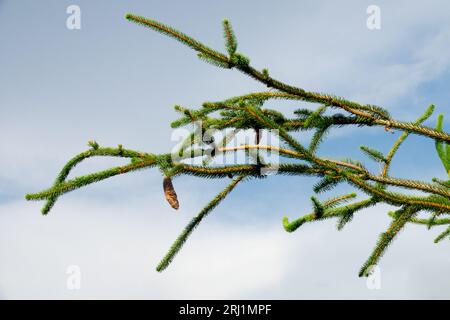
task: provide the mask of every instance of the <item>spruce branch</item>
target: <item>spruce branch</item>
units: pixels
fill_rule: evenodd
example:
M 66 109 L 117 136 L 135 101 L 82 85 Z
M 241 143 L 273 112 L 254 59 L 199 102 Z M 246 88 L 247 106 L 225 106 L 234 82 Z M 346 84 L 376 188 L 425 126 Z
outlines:
M 450 188 L 450 180 L 448 181 L 444 181 L 436 178 L 432 178 L 432 181 L 441 186 L 446 188 Z
M 428 127 L 418 126 L 411 123 L 405 123 L 391 120 L 387 111 L 377 106 L 369 105 L 362 105 L 357 103 L 333 96 L 310 92 L 283 83 L 270 77 L 267 73 L 260 72 L 249 65 L 249 59 L 241 54 L 235 54 L 234 66 L 240 71 L 272 88 L 294 95 L 297 99 L 329 105 L 333 107 L 340 108 L 353 114 L 372 120 L 377 124 L 389 128 L 395 128 L 405 130 L 410 130 L 418 134 L 425 135 L 440 141 L 450 142 L 450 135 L 433 129 Z M 153 20 L 127 13 L 126 18 L 131 21 L 150 28 L 175 39 L 197 51 L 206 55 L 219 62 L 226 63 L 230 62 L 226 56 L 204 45 L 191 37 L 168 26 Z
M 370 199 L 364 200 L 347 205 L 335 208 L 331 207 L 325 209 L 322 215 L 318 217 L 314 212 L 303 216 L 291 222 L 290 223 L 288 217 L 283 217 L 282 223 L 286 231 L 291 232 L 296 230 L 305 223 L 320 220 L 334 218 L 339 218 L 346 215 L 352 214 L 362 209 L 367 208 L 376 204 L 377 202 L 375 199 L 371 198 Z
M 231 25 L 228 20 L 224 20 L 223 23 L 225 42 L 226 40 L 226 47 L 230 58 L 236 53 L 237 45 L 237 41 L 232 28 Z
M 450 144 L 447 142 L 440 141 L 436 140 L 435 144 L 436 150 L 440 159 L 441 159 L 443 165 L 446 171 L 450 178 Z M 436 126 L 436 130 L 439 132 L 443 132 L 443 121 L 444 115 L 440 114 L 438 117 Z
M 440 219 L 436 218 L 424 219 L 417 218 L 413 218 L 409 220 L 411 223 L 424 225 L 431 226 L 437 226 L 450 224 L 450 219 L 448 218 L 444 218 Z M 392 217 L 396 217 L 396 216 L 395 212 L 391 212 L 388 214 Z
M 398 233 L 402 230 L 404 226 L 420 209 L 416 207 L 412 206 L 406 206 L 398 210 L 397 215 L 394 219 L 389 227 L 385 232 L 381 234 L 378 242 L 372 254 L 364 264 L 359 272 L 359 276 L 368 276 L 370 271 L 371 267 L 377 264 L 379 260 Z
M 139 16 L 129 13 L 124 17 L 128 20 L 152 29 L 158 32 L 173 38 L 177 40 L 198 52 L 201 53 L 218 62 L 227 63 L 229 59 L 224 55 L 206 46 L 200 42 L 190 37 L 183 33 L 178 31 L 171 27 L 154 20 Z
M 313 204 L 315 219 L 321 219 L 322 215 L 323 217 L 324 211 L 325 209 L 323 204 L 316 198 L 313 195 L 311 198 Z
M 387 160 L 382 153 L 374 149 L 364 146 L 360 146 L 360 149 L 367 155 L 375 161 L 382 162 L 387 162 Z
M 436 238 L 434 241 L 436 243 L 440 242 L 441 241 L 445 238 L 447 237 L 450 238 L 450 227 L 449 227 L 437 237 Z
M 232 179 L 231 183 L 196 215 L 178 237 L 157 267 L 158 272 L 167 268 L 195 228 L 235 187 L 238 183 L 248 178 L 267 178 L 266 172 L 293 177 L 304 176 L 315 177 L 319 179 L 313 189 L 316 194 L 330 191 L 339 184 L 344 182 L 368 195 L 365 200 L 347 203 L 356 197 L 356 192 L 320 201 L 315 196 L 311 197 L 313 211 L 291 222 L 283 216 L 283 228 L 292 233 L 305 223 L 336 218 L 339 231 L 352 220 L 356 213 L 381 203 L 397 206 L 397 211 L 388 213 L 393 220 L 387 231 L 382 233 L 373 252 L 361 269 L 360 275 L 367 275 L 372 265 L 376 265 L 387 248 L 408 223 L 424 225 L 430 228 L 445 226 L 449 227 L 437 237 L 435 243 L 450 236 L 450 181 L 433 178 L 430 182 L 395 177 L 389 174 L 390 165 L 400 146 L 410 134 L 421 135 L 435 143 L 437 153 L 450 177 L 450 135 L 443 130 L 443 115 L 439 115 L 435 129 L 422 125 L 432 114 L 435 108 L 432 104 L 415 122 L 405 122 L 394 119 L 387 109 L 369 104 L 362 104 L 332 95 L 309 91 L 289 85 L 271 77 L 267 69 L 258 70 L 252 67 L 250 59 L 237 51 L 236 37 L 230 23 L 225 19 L 223 27 L 226 55 L 171 27 L 154 20 L 131 14 L 126 14 L 128 20 L 147 27 L 176 40 L 196 51 L 200 59 L 218 67 L 237 70 L 268 87 L 270 91 L 250 93 L 216 102 L 205 102 L 197 110 L 175 105 L 180 118 L 171 123 L 172 129 L 193 124 L 194 129 L 185 138 L 177 150 L 172 153 L 158 154 L 146 153 L 125 148 L 121 144 L 114 148 L 101 147 L 95 140 L 88 141 L 89 149 L 70 159 L 62 169 L 50 188 L 26 195 L 26 200 L 46 200 L 41 213 L 47 214 L 60 196 L 80 188 L 112 177 L 147 168 L 157 168 L 163 175 L 163 185 L 164 197 L 172 208 L 179 209 L 178 196 L 173 185 L 172 179 L 179 176 L 193 176 L 203 179 Z M 361 129 L 368 126 L 403 131 L 386 155 L 363 145 L 360 149 L 373 159 L 384 164 L 381 173 L 373 173 L 358 161 L 350 159 L 338 160 L 320 156 L 316 152 L 321 142 L 326 139 L 329 128 L 339 128 L 350 125 Z M 96 156 L 128 159 L 129 163 L 67 180 L 72 170 L 81 162 Z M 263 107 L 266 102 L 273 99 L 295 102 L 306 102 L 318 105 L 315 110 L 301 108 L 294 111 L 295 116 L 290 118 L 277 110 Z M 243 151 L 254 160 L 252 164 L 242 163 L 211 164 L 218 155 L 236 154 Z M 246 130 L 256 131 L 254 144 L 230 145 L 231 140 Z M 261 130 L 276 131 L 283 146 L 261 142 Z M 304 146 L 294 134 L 308 130 L 314 132 L 308 147 Z M 230 130 L 219 142 L 213 136 L 205 137 L 205 133 L 211 129 L 223 132 Z M 270 155 L 275 152 L 281 157 L 275 168 L 265 160 L 264 155 Z M 415 193 L 392 192 L 389 187 L 411 190 Z M 194 165 L 184 162 L 196 159 L 202 165 Z M 428 215 L 423 218 L 418 216 L 420 212 Z M 325 114 L 329 111 L 339 111 L 333 114 Z
M 382 172 L 382 176 L 387 176 L 390 165 L 393 158 L 395 154 L 398 150 L 401 145 L 411 133 L 410 131 L 404 131 L 401 135 L 392 146 L 385 159 L 385 163 Z M 425 121 L 431 116 L 434 111 L 435 107 L 434 105 L 430 105 L 426 110 L 414 123 L 415 125 L 419 125 Z
M 315 153 L 319 145 L 323 140 L 330 127 L 331 126 L 327 124 L 325 125 L 324 125 L 317 127 L 316 131 L 313 136 L 311 140 L 308 148 L 309 152 L 314 153 Z
M 184 244 L 185 242 L 192 232 L 205 217 L 234 189 L 237 184 L 245 178 L 244 174 L 237 177 L 222 191 L 210 202 L 202 209 L 198 215 L 193 218 L 183 231 L 177 238 L 165 256 L 157 266 L 157 271 L 160 272 L 167 268 L 167 267 Z

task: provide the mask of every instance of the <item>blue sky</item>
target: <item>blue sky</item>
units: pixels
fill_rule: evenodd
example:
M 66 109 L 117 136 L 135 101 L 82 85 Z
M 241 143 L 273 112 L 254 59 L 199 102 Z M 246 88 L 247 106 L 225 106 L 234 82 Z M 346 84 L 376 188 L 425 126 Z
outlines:
M 218 69 L 199 60 L 193 52 L 174 41 L 126 21 L 123 15 L 130 12 L 168 23 L 219 50 L 223 50 L 221 22 L 225 17 L 231 21 L 237 35 L 240 51 L 249 56 L 255 68 L 268 68 L 273 76 L 293 85 L 385 107 L 398 119 L 413 120 L 431 103 L 437 105 L 436 113 L 448 113 L 450 102 L 450 5 L 445 1 L 341 1 L 226 1 L 213 3 L 204 1 L 0 1 L 0 134 L 0 147 L 4 152 L 0 166 L 0 298 L 448 298 L 450 289 L 448 241 L 438 245 L 431 243 L 437 232 L 414 226 L 404 231 L 382 260 L 382 290 L 368 290 L 364 279 L 357 278 L 357 271 L 370 252 L 378 235 L 389 223 L 386 205 L 363 211 L 344 231 L 336 232 L 334 220 L 311 224 L 293 234 L 286 234 L 281 226 L 281 216 L 286 215 L 292 219 L 309 211 L 312 179 L 277 177 L 243 184 L 201 225 L 169 269 L 163 274 L 156 273 L 155 266 L 178 233 L 194 214 L 225 185 L 226 181 L 204 181 L 190 177 L 175 180 L 181 204 L 179 212 L 173 212 L 163 200 L 160 175 L 155 169 L 114 178 L 62 197 L 48 217 L 39 216 L 42 203 L 27 203 L 23 194 L 48 187 L 64 163 L 74 155 L 86 149 L 86 142 L 94 138 L 103 146 L 122 144 L 126 147 L 151 152 L 167 152 L 172 144 L 170 122 L 177 116 L 172 107 L 176 104 L 192 107 L 265 88 L 235 71 Z M 352 157 L 370 163 L 359 151 L 359 145 L 365 144 L 386 152 L 398 135 L 373 128 L 334 130 L 320 150 L 321 155 L 339 158 Z M 429 180 L 432 176 L 446 178 L 435 152 L 433 142 L 421 137 L 412 137 L 402 147 L 391 169 L 396 176 Z M 75 264 L 82 269 L 82 289 L 74 291 L 66 290 L 66 267 Z M 67 30 L 65 9 L 73 3 L 81 7 L 81 30 Z M 368 30 L 366 9 L 372 3 L 381 7 L 381 30 Z M 111 166 L 118 161 L 90 160 L 76 169 L 75 175 Z M 287 113 L 306 104 L 270 102 Z M 426 124 L 434 125 L 435 116 Z

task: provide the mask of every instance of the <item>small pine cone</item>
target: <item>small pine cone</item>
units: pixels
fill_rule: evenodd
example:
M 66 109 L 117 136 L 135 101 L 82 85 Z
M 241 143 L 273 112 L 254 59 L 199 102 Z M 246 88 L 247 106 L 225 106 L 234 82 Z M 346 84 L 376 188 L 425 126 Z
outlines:
M 179 208 L 179 203 L 177 197 L 177 195 L 173 186 L 171 178 L 165 177 L 163 181 L 163 187 L 165 196 L 168 202 L 172 208 L 177 209 Z

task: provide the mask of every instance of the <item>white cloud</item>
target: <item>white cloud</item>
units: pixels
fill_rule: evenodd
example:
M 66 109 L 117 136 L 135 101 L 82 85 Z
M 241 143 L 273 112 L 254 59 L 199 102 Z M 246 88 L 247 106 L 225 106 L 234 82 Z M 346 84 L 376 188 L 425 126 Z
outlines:
M 74 200 L 69 199 L 46 217 L 39 216 L 38 206 L 19 202 L 1 206 L 0 295 L 6 298 L 66 298 L 70 299 L 87 298 L 185 299 L 272 298 L 431 298 L 445 298 L 450 288 L 443 271 L 448 269 L 450 262 L 445 253 L 449 248 L 449 244 L 433 245 L 432 232 L 413 227 L 408 228 L 390 249 L 382 262 L 382 290 L 368 290 L 364 280 L 357 277 L 358 267 L 368 255 L 379 233 L 386 225 L 386 208 L 377 208 L 366 211 L 343 231 L 339 233 L 334 228 L 334 222 L 321 222 L 305 226 L 292 234 L 285 233 L 280 224 L 225 223 L 220 208 L 203 222 L 169 268 L 161 274 L 155 271 L 156 264 L 189 218 L 172 212 L 161 201 L 161 207 L 153 202 L 133 200 L 123 204 Z M 70 265 L 80 265 L 82 274 L 81 291 L 66 290 L 66 268 Z M 242 215 L 237 209 L 232 215 Z M 373 226 L 367 231 L 367 225 Z

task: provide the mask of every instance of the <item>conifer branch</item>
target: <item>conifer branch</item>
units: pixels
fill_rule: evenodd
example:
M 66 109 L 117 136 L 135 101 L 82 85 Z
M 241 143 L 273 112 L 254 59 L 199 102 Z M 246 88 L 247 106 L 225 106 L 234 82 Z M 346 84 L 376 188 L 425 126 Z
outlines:
M 450 238 L 450 227 L 449 227 L 437 237 L 436 238 L 434 241 L 436 243 L 440 242 L 442 240 L 447 237 L 448 238 Z
M 438 154 L 449 177 L 450 179 L 450 143 L 436 140 L 435 146 Z M 443 132 L 443 118 L 445 117 L 441 113 L 438 117 L 436 126 L 436 130 L 439 132 Z
M 383 177 L 387 176 L 388 172 L 392 159 L 402 143 L 403 143 L 410 134 L 410 132 L 408 131 L 404 131 L 401 135 L 396 141 L 391 148 L 386 157 L 384 162 L 385 162 L 382 172 Z M 425 121 L 431 116 L 433 112 L 435 107 L 434 105 L 430 105 L 427 109 L 413 124 L 418 125 Z
M 245 178 L 244 174 L 237 177 L 222 191 L 209 203 L 205 206 L 197 216 L 193 218 L 183 231 L 178 237 L 170 248 L 166 255 L 157 266 L 157 271 L 160 272 L 166 269 L 192 232 L 205 217 L 234 189 L 237 184 Z
M 376 161 L 383 162 L 387 162 L 387 160 L 382 153 L 378 151 L 368 147 L 364 146 L 360 146 L 360 149 L 366 153 L 369 157 Z
M 318 217 L 314 212 L 313 212 L 291 222 L 290 223 L 288 217 L 283 217 L 283 226 L 287 232 L 292 232 L 296 230 L 305 223 L 320 220 L 332 218 L 339 218 L 346 215 L 354 213 L 362 209 L 375 205 L 377 202 L 375 199 L 372 198 L 365 200 L 353 203 L 353 204 L 343 206 L 335 208 L 331 207 L 325 209 L 322 215 Z
M 367 276 L 372 266 L 376 265 L 388 246 L 389 246 L 397 234 L 402 230 L 404 226 L 420 209 L 416 207 L 412 206 L 407 206 L 397 211 L 398 215 L 392 222 L 387 231 L 381 234 L 378 242 L 372 254 L 364 264 L 360 271 L 359 276 Z
M 443 115 L 439 115 L 435 129 L 421 124 L 432 115 L 434 108 L 433 104 L 414 122 L 403 122 L 393 118 L 389 111 L 379 106 L 358 103 L 331 95 L 307 91 L 284 83 L 271 77 L 267 69 L 259 71 L 251 66 L 249 58 L 237 51 L 236 37 L 229 21 L 223 21 L 226 54 L 217 51 L 189 36 L 157 21 L 127 13 L 127 19 L 175 39 L 196 51 L 200 59 L 218 67 L 237 70 L 270 88 L 268 92 L 257 92 L 229 98 L 219 102 L 205 102 L 197 110 L 175 105 L 175 110 L 182 116 L 170 124 L 172 129 L 193 124 L 195 129 L 187 136 L 175 152 L 163 154 L 152 154 L 127 149 L 120 145 L 115 148 L 100 147 L 94 140 L 88 143 L 90 149 L 72 158 L 62 169 L 51 187 L 42 191 L 25 195 L 27 200 L 46 200 L 41 213 L 47 214 L 61 195 L 120 174 L 156 167 L 162 172 L 164 196 L 172 208 L 178 209 L 180 204 L 171 179 L 180 176 L 193 176 L 205 179 L 232 179 L 231 183 L 199 212 L 183 230 L 156 269 L 161 272 L 168 266 L 196 227 L 235 187 L 239 182 L 247 178 L 264 178 L 268 176 L 267 172 L 294 177 L 309 176 L 319 178 L 313 189 L 316 194 L 330 191 L 339 184 L 344 182 L 358 189 L 368 196 L 365 200 L 347 203 L 356 197 L 355 193 L 335 197 L 321 202 L 315 195 L 311 197 L 313 211 L 291 222 L 285 216 L 282 221 L 284 229 L 292 233 L 305 223 L 336 218 L 339 231 L 352 220 L 356 213 L 381 203 L 394 205 L 398 210 L 389 214 L 393 221 L 387 231 L 382 233 L 374 250 L 361 269 L 360 275 L 366 276 L 398 234 L 409 223 L 424 225 L 430 228 L 444 226 L 449 227 L 437 237 L 435 243 L 450 236 L 450 182 L 435 177 L 429 182 L 395 177 L 389 174 L 389 169 L 395 155 L 406 138 L 411 134 L 422 135 L 435 144 L 437 153 L 450 179 L 450 135 L 443 130 Z M 386 155 L 369 147 L 362 146 L 361 150 L 374 160 L 383 163 L 381 173 L 372 173 L 359 162 L 351 159 L 339 160 L 320 156 L 316 152 L 321 141 L 325 139 L 329 129 L 350 125 L 360 128 L 370 126 L 403 131 Z M 82 161 L 98 156 L 128 159 L 129 163 L 67 180 L 69 174 Z M 263 107 L 269 99 L 288 100 L 294 102 L 303 101 L 319 105 L 316 110 L 300 109 L 294 111 L 294 118 L 289 118 L 277 110 Z M 220 154 L 235 154 L 240 151 L 246 152 L 246 158 L 252 158 L 252 164 L 242 163 L 210 164 Z M 254 144 L 228 145 L 237 134 L 246 130 L 256 132 Z M 277 132 L 283 146 L 261 142 L 260 130 Z M 309 130 L 315 133 L 306 147 L 295 137 L 293 133 Z M 223 131 L 230 130 L 218 143 L 211 135 L 206 140 L 203 133 L 210 129 Z M 270 154 L 275 152 L 281 157 L 276 166 L 266 162 L 263 152 Z M 389 187 L 412 190 L 415 194 L 389 191 Z M 193 165 L 184 162 L 199 158 L 201 165 Z M 418 217 L 419 213 L 429 214 L 423 218 Z
M 437 226 L 450 224 L 450 218 L 446 218 L 438 219 L 437 218 L 431 219 L 411 218 L 409 222 L 411 223 L 430 226 Z M 389 212 L 389 216 L 395 218 L 398 216 L 397 212 Z
M 236 52 L 237 46 L 237 42 L 234 33 L 230 24 L 228 20 L 224 20 L 223 23 L 224 31 L 224 35 L 226 42 L 226 46 L 230 59 Z

